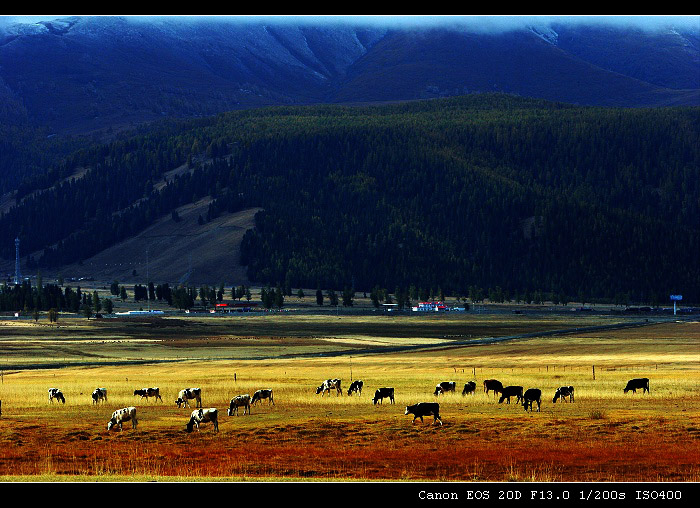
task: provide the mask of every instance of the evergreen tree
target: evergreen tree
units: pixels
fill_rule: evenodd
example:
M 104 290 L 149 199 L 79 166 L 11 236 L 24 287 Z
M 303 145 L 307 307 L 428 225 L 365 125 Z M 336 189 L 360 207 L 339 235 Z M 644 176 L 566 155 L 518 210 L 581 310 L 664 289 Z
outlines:
M 329 300 L 329 305 L 333 306 L 337 306 L 339 302 L 336 292 L 332 289 L 327 290 L 327 296 Z
M 354 292 L 352 289 L 346 286 L 344 289 L 342 294 L 343 306 L 353 306 Z
M 92 298 L 92 302 L 94 307 L 95 313 L 99 313 L 102 309 L 102 303 L 96 290 L 94 290 Z

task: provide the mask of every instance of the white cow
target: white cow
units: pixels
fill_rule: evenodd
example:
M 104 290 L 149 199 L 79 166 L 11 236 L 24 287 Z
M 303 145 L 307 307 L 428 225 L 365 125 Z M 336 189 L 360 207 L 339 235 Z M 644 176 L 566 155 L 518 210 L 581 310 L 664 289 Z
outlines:
M 228 411 L 228 416 L 231 416 L 235 414 L 238 415 L 238 408 L 242 406 L 244 409 L 244 415 L 250 413 L 251 396 L 248 394 L 237 396 L 231 399 L 230 404 Z
M 179 408 L 183 406 L 186 407 L 190 407 L 188 400 L 196 399 L 196 408 L 202 408 L 201 395 L 201 388 L 187 388 L 180 391 L 177 398 L 175 402 Z
M 49 388 L 48 393 L 49 400 L 52 404 L 54 398 L 60 401 L 65 404 L 65 400 L 64 396 L 60 390 L 61 389 L 55 388 Z
M 342 395 L 341 383 L 341 379 L 326 379 L 316 390 L 316 394 L 322 393 L 322 398 L 326 392 L 330 395 L 331 388 L 337 390 L 337 397 Z
M 123 422 L 131 420 L 132 422 L 132 428 L 136 429 L 138 422 L 136 418 L 136 407 L 127 407 L 114 411 L 110 420 L 107 425 L 107 429 L 110 430 L 118 425 L 120 431 L 123 430 L 122 426 Z
M 101 402 L 99 401 L 107 402 L 107 389 L 105 388 L 97 388 L 93 391 L 92 395 L 93 403 L 95 404 Z
M 216 408 L 203 409 L 202 408 L 194 410 L 191 414 L 191 417 L 189 421 L 186 425 L 186 432 L 192 432 L 194 426 L 195 426 L 199 432 L 199 427 L 201 423 L 212 422 L 217 433 L 218 431 L 218 412 Z

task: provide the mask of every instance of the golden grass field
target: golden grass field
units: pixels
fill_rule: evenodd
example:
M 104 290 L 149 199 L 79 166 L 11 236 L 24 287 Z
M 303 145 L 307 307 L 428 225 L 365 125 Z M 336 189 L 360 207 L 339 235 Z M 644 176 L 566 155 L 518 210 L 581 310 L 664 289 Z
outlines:
M 450 347 L 448 335 L 493 336 L 519 330 L 567 328 L 573 317 L 530 318 L 464 315 L 460 318 L 382 321 L 383 317 L 287 316 L 253 318 L 161 323 L 61 321 L 61 329 L 6 321 L 0 325 L 3 350 L 0 431 L 0 474 L 3 480 L 132 480 L 194 478 L 225 480 L 344 480 L 587 481 L 700 481 L 700 322 L 670 322 L 629 329 L 526 339 L 484 346 Z M 541 412 L 526 413 L 518 404 L 498 404 L 491 394 L 483 394 L 482 381 L 489 378 L 544 391 Z M 201 386 L 204 406 L 219 409 L 219 434 L 208 423 L 190 435 L 183 431 L 192 409 L 178 409 L 174 403 L 180 388 Z M 355 354 L 335 357 L 289 357 L 295 353 L 316 353 L 401 343 L 425 343 L 442 347 L 415 352 Z M 248 415 L 226 416 L 230 398 L 262 388 L 274 389 L 275 406 L 262 402 Z M 413 423 L 403 410 L 407 404 L 438 400 L 444 426 L 432 426 L 432 417 Z M 136 431 L 127 422 L 122 432 L 105 429 L 113 410 L 136 405 L 139 423 Z M 343 397 L 315 395 L 315 389 L 325 378 L 343 379 Z M 628 378 L 649 377 L 651 394 L 622 394 Z M 376 387 L 394 386 L 397 404 L 373 405 L 371 399 Z M 135 388 L 158 386 L 165 402 L 146 401 L 132 395 Z M 559 385 L 575 386 L 575 403 L 552 403 L 553 394 Z M 433 397 L 434 386 L 441 381 L 457 381 L 459 393 Z M 68 367 L 44 369 L 15 368 L 63 358 Z M 49 404 L 47 389 L 58 386 L 66 396 L 66 404 Z M 108 402 L 94 405 L 89 394 L 97 387 L 108 387 Z M 365 381 L 362 396 L 347 397 L 351 377 Z M 174 360 L 155 364 L 107 365 L 108 360 Z M 463 397 L 460 389 L 468 380 L 477 380 L 477 394 Z M 601 320 L 582 316 L 584 326 Z M 79 365 L 88 360 L 96 365 Z

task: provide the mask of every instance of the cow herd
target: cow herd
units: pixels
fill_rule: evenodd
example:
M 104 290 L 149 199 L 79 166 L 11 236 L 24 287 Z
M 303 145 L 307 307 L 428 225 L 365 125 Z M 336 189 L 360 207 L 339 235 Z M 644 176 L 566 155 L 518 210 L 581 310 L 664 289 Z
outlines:
M 200 424 L 209 422 L 213 424 L 214 429 L 218 432 L 218 412 L 216 408 L 202 409 L 201 388 L 185 388 L 179 392 L 175 404 L 179 407 L 191 407 L 189 401 L 194 400 L 197 408 L 191 414 L 185 430 L 190 433 L 195 426 L 199 430 Z M 254 392 L 252 399 L 249 394 L 237 396 L 230 400 L 229 416 L 238 415 L 238 407 L 244 407 L 244 414 L 250 414 L 250 407 L 267 398 L 268 404 L 274 405 L 273 391 L 269 389 L 262 389 Z M 116 429 L 123 430 L 123 423 L 131 421 L 133 430 L 137 428 L 138 422 L 136 414 L 138 408 L 130 406 L 114 411 L 106 426 L 108 430 Z M 133 390 L 133 396 L 140 396 L 141 400 L 153 398 L 157 401 L 163 401 L 158 386 Z M 102 402 L 107 402 L 107 388 L 96 388 L 91 395 L 93 405 Z M 66 400 L 64 395 L 59 388 L 49 388 L 48 392 L 49 402 L 53 403 L 55 399 L 65 405 Z
M 541 408 L 542 391 L 538 388 L 531 388 L 524 390 L 523 386 L 512 385 L 506 386 L 496 379 L 488 379 L 483 382 L 484 393 L 494 392 L 494 397 L 500 394 L 499 405 L 505 401 L 508 405 L 512 397 L 516 398 L 515 403 L 520 403 L 526 411 L 533 411 L 533 404 L 536 403 L 538 413 Z M 189 433 L 196 427 L 198 431 L 201 423 L 212 423 L 215 431 L 218 432 L 218 410 L 214 408 L 203 409 L 201 397 L 202 393 L 201 388 L 185 388 L 179 392 L 175 403 L 178 408 L 191 407 L 189 401 L 194 399 L 196 408 L 191 414 L 185 429 Z M 238 416 L 239 407 L 244 407 L 244 415 L 251 413 L 251 407 L 265 399 L 269 400 L 268 405 L 275 405 L 272 389 L 259 389 L 251 396 L 247 394 L 238 395 L 232 398 L 227 412 L 229 416 Z M 442 424 L 438 402 L 422 402 L 412 405 L 406 406 L 404 415 L 414 414 L 413 423 L 419 418 L 423 422 L 423 416 L 434 416 L 434 424 Z M 107 425 L 108 431 L 117 428 L 123 431 L 123 423 L 131 421 L 133 430 L 137 427 L 136 407 L 130 406 L 114 411 Z M 330 394 L 332 390 L 336 390 L 336 396 L 342 396 L 341 379 L 326 379 L 316 389 L 316 394 Z M 395 404 L 394 387 L 383 387 L 377 389 L 372 400 L 374 405 L 383 404 L 383 400 L 388 398 L 391 404 Z M 562 386 L 556 389 L 552 402 L 574 402 L 574 386 Z M 630 379 L 624 389 L 624 394 L 640 389 L 649 394 L 649 378 Z M 158 387 L 151 387 L 134 390 L 133 394 L 147 400 L 151 397 L 163 402 Z M 432 395 L 437 396 L 456 392 L 456 381 L 445 381 L 437 384 Z M 66 398 L 59 388 L 50 388 L 48 392 L 49 402 L 59 401 L 65 405 Z M 107 402 L 107 388 L 96 388 L 91 395 L 93 403 Z M 361 380 L 354 380 L 347 391 L 348 397 L 357 392 L 360 397 L 365 383 Z M 476 382 L 470 381 L 464 385 L 461 396 L 472 395 L 476 392 Z

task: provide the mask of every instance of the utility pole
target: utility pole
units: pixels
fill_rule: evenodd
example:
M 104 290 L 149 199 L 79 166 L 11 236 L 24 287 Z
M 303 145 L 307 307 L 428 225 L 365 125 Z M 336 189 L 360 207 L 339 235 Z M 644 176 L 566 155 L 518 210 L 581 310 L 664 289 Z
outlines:
M 148 256 L 149 252 L 147 248 L 146 252 L 147 260 L 147 279 L 146 284 L 147 294 L 148 310 L 150 313 L 150 288 L 149 283 L 150 285 L 149 274 L 149 260 Z
M 20 257 L 19 253 L 20 239 L 16 236 L 15 243 L 16 251 L 15 274 L 15 284 L 18 285 L 22 283 L 22 279 L 20 267 Z

